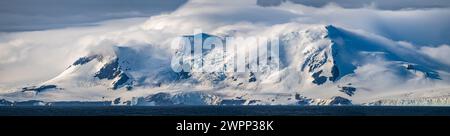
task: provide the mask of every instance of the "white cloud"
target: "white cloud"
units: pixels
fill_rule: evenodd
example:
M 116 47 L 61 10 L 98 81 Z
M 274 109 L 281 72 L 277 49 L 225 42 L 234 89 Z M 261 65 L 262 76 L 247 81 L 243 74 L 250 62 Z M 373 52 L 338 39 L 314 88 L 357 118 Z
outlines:
M 421 48 L 421 52 L 431 57 L 440 62 L 445 64 L 450 67 L 450 46 L 448 45 L 441 45 L 437 47 L 423 47 Z
M 412 42 L 416 44 L 427 45 L 435 45 L 447 43 L 450 43 L 450 17 L 450 8 L 413 9 L 397 10 L 380 10 L 375 7 L 368 7 L 347 9 L 334 5 L 330 5 L 320 8 L 309 7 L 302 5 L 285 3 L 278 7 L 281 10 L 285 10 L 302 15 L 296 21 L 307 23 L 318 23 L 333 24 L 346 27 L 348 28 L 361 29 L 365 31 L 375 33 L 391 39 L 399 41 L 399 40 Z
M 124 2 L 121 0 L 100 0 L 78 1 L 38 0 L 40 1 L 20 0 L 16 0 L 12 1 L 0 1 L 0 27 L 0 31 L 13 32 L 21 31 L 40 30 L 60 28 L 82 26 L 89 26 L 101 21 L 116 19 L 135 17 L 147 17 L 165 12 L 173 11 L 174 10 L 187 1 L 185 0 L 166 0 L 162 1 L 148 0 L 136 0 L 132 2 Z
M 26 53 L 30 50 L 30 46 L 23 46 L 27 43 L 23 40 L 21 39 L 17 39 L 5 43 L 1 43 L 0 46 L 0 64 L 4 64 L 13 63 L 23 59 L 26 58 Z
M 201 29 L 205 32 L 217 34 L 238 30 L 242 33 L 253 34 L 263 33 L 264 28 L 286 23 L 299 24 L 334 24 L 340 26 L 378 34 L 391 39 L 411 42 L 413 46 L 421 46 L 436 45 L 450 42 L 450 9 L 446 8 L 417 9 L 403 10 L 380 10 L 375 7 L 368 7 L 347 9 L 334 5 L 330 5 L 323 7 L 312 7 L 290 3 L 285 3 L 278 7 L 261 7 L 256 4 L 256 0 L 243 1 L 239 0 L 213 1 L 201 0 L 192 0 L 173 12 L 150 17 L 145 23 L 137 25 L 143 19 L 133 20 L 128 19 L 103 23 L 93 26 L 31 32 L 7 33 L 0 35 L 0 84 L 21 84 L 47 80 L 62 71 L 74 60 L 88 50 L 102 50 L 97 45 L 108 44 L 114 44 L 125 46 L 135 43 L 144 44 L 151 44 L 160 48 L 169 48 L 170 37 L 193 33 L 195 29 Z M 429 56 L 446 64 L 450 64 L 448 59 L 448 45 L 436 47 L 421 47 L 422 51 Z M 139 13 L 130 12 L 131 16 Z
M 334 4 L 329 4 L 323 7 L 313 7 L 287 2 L 275 7 L 265 7 L 257 6 L 253 0 L 243 2 L 234 0 L 207 2 L 200 0 L 192 0 L 172 13 L 160 16 L 155 16 L 148 20 L 144 28 L 148 30 L 161 30 L 169 32 L 188 33 L 192 33 L 194 29 L 202 29 L 205 31 L 211 31 L 224 26 L 244 22 L 261 25 L 271 25 L 292 22 L 306 23 L 315 24 L 319 23 L 324 24 L 332 24 L 348 28 L 359 29 L 376 34 L 398 41 L 406 41 L 411 42 L 417 45 L 437 45 L 450 43 L 450 12 L 450 8 L 433 8 L 423 9 L 419 8 L 396 10 L 381 10 L 374 6 L 368 5 L 367 7 L 353 8 L 343 8 Z
M 127 19 L 101 23 L 99 26 L 85 27 L 79 27 L 63 29 L 41 31 L 25 32 L 20 32 L 3 34 L 0 39 L 0 84 L 11 86 L 42 82 L 56 76 L 66 68 L 77 58 L 81 55 L 85 55 L 86 51 L 98 42 L 101 42 L 102 36 L 114 31 L 123 29 L 125 27 L 131 26 L 141 22 L 144 18 L 138 18 L 134 19 Z M 96 37 L 89 41 L 89 37 Z

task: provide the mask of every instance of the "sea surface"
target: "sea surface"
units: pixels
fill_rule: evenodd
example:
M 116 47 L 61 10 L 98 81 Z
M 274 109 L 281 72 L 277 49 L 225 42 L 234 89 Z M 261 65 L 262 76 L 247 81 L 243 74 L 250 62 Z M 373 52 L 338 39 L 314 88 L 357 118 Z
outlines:
M 0 106 L 0 116 L 450 116 L 450 107 L 420 106 L 103 106 L 91 107 L 81 106 L 77 107 L 61 106 L 62 107 L 54 106 Z

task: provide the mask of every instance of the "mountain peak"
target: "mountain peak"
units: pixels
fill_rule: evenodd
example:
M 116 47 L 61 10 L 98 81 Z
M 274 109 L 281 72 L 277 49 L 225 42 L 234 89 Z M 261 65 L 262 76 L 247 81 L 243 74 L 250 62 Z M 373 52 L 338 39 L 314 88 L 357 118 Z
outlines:
M 83 55 L 61 74 L 41 85 L 53 85 L 27 89 L 29 90 L 46 90 L 38 95 L 45 95 L 45 93 L 72 91 L 69 95 L 78 90 L 95 90 L 103 95 L 111 95 L 115 94 L 103 90 L 131 91 L 139 89 L 145 89 L 153 93 L 169 88 L 167 95 L 154 95 L 155 101 L 163 103 L 167 101 L 175 104 L 179 97 L 181 102 L 189 97 L 196 99 L 205 97 L 214 102 L 224 97 L 225 102 L 229 99 L 248 97 L 244 99 L 265 103 L 289 103 L 288 99 L 284 100 L 278 99 L 280 94 L 304 93 L 309 98 L 317 98 L 316 94 L 327 94 L 318 98 L 334 98 L 339 103 L 350 103 L 353 98 L 360 98 L 362 94 L 371 94 L 371 90 L 384 90 L 375 86 L 368 86 L 368 84 L 384 83 L 382 86 L 398 85 L 394 83 L 385 83 L 389 78 L 396 78 L 395 81 L 405 83 L 409 81 L 431 81 L 441 78 L 438 72 L 416 61 L 402 59 L 402 54 L 395 50 L 391 50 L 388 45 L 347 29 L 331 25 L 293 28 L 287 33 L 279 33 L 280 42 L 279 51 L 280 70 L 275 72 L 251 72 L 247 71 L 242 73 L 232 72 L 192 72 L 176 73 L 171 68 L 171 59 L 184 52 L 175 52 L 175 54 L 164 54 L 165 50 L 152 45 L 144 46 L 135 45 L 131 46 L 103 46 L 102 50 L 94 49 L 89 55 Z M 207 94 L 196 95 L 175 95 L 170 93 L 174 91 L 199 91 L 195 88 L 200 88 L 204 90 L 213 89 L 221 89 L 210 98 Z M 221 37 L 205 33 L 199 33 L 192 35 L 183 35 L 193 42 L 195 37 L 200 37 L 204 40 L 209 37 Z M 202 61 L 215 58 L 218 51 L 213 49 L 203 52 Z M 274 91 L 279 91 L 276 96 L 270 97 L 266 94 L 274 94 Z M 245 90 L 246 95 L 236 90 Z M 229 57 L 220 61 L 229 61 Z M 211 68 L 219 68 L 224 65 L 217 66 Z M 343 95 L 350 97 L 344 99 Z M 160 96 L 165 96 L 160 100 Z

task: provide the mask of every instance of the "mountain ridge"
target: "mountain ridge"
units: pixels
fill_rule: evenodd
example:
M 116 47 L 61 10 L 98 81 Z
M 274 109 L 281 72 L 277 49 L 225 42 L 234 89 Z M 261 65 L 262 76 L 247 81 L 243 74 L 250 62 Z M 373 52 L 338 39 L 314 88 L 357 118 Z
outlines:
M 94 96 L 86 98 L 80 94 L 81 100 L 88 100 L 93 97 L 97 100 L 114 100 L 121 97 L 123 102 L 136 100 L 140 98 L 146 98 L 140 100 L 141 104 L 156 101 L 164 103 L 180 104 L 180 101 L 193 102 L 189 99 L 214 98 L 212 99 L 205 99 L 206 103 L 196 102 L 190 104 L 220 104 L 220 101 L 235 101 L 244 100 L 244 104 L 300 104 L 335 103 L 333 102 L 316 102 L 320 101 L 339 101 L 343 104 L 358 104 L 361 99 L 377 93 L 372 90 L 384 89 L 377 86 L 370 86 L 371 82 L 383 82 L 386 89 L 398 83 L 384 83 L 383 78 L 394 78 L 408 86 L 407 82 L 422 82 L 426 85 L 439 81 L 447 81 L 448 77 L 431 68 L 436 67 L 420 60 L 403 59 L 411 57 L 410 53 L 400 53 L 389 46 L 397 46 L 395 42 L 388 43 L 367 38 L 362 35 L 331 25 L 319 25 L 304 28 L 294 29 L 280 34 L 280 71 L 255 73 L 251 72 L 237 73 L 218 72 L 208 73 L 194 72 L 178 73 L 171 70 L 169 56 L 167 58 L 155 57 L 150 52 L 160 51 L 151 45 L 135 46 L 106 46 L 113 52 L 103 53 L 90 53 L 79 58 L 63 72 L 56 77 L 43 83 L 39 87 L 29 88 L 21 88 L 22 92 L 14 92 L 6 96 L 15 96 L 35 91 L 35 95 L 29 93 L 24 99 L 34 99 L 44 93 L 53 96 L 52 91 L 64 96 L 64 91 L 71 90 L 97 90 Z M 211 48 L 202 59 L 211 59 L 217 51 Z M 203 38 L 210 36 L 221 37 L 216 35 L 201 33 Z M 121 96 L 125 94 L 132 94 L 136 89 L 138 93 L 128 96 Z M 152 97 L 155 95 L 160 95 L 165 97 Z M 302 98 L 296 95 L 302 93 Z M 227 63 L 225 58 L 223 63 Z M 421 55 L 416 53 L 412 55 Z

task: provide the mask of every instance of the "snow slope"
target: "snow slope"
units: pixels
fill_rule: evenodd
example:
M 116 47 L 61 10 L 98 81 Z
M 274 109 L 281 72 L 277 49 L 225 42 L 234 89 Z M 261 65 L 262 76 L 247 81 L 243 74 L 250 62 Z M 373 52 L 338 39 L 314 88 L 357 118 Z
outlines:
M 219 104 L 223 103 L 242 104 L 295 104 L 328 105 L 334 101 L 340 101 L 344 104 L 359 104 L 379 100 L 378 103 L 393 103 L 392 101 L 382 100 L 384 96 L 391 94 L 412 93 L 416 90 L 448 85 L 449 78 L 448 67 L 444 67 L 438 62 L 418 52 L 412 48 L 379 36 L 365 36 L 370 34 L 346 29 L 330 25 L 305 25 L 294 23 L 288 23 L 267 28 L 259 36 L 279 36 L 280 42 L 279 71 L 246 72 L 242 73 L 230 72 L 174 72 L 170 67 L 170 58 L 176 56 L 180 52 L 165 53 L 164 49 L 151 45 L 125 45 L 101 46 L 101 51 L 93 50 L 82 56 L 58 76 L 35 87 L 23 88 L 11 93 L 3 94 L 4 98 L 14 100 L 73 101 L 97 101 L 121 99 L 117 104 L 123 104 L 128 101 L 138 105 L 179 104 Z M 220 50 L 213 49 L 204 54 L 204 59 L 214 58 Z M 219 68 L 231 58 L 226 58 L 222 61 L 215 64 Z M 237 46 L 243 48 L 252 46 Z M 439 95 L 433 97 L 447 97 Z M 255 43 L 242 43 L 251 45 Z
M 379 32 L 372 32 L 362 27 L 350 28 L 348 24 L 341 23 L 361 16 L 338 19 L 333 12 L 338 11 L 342 14 L 358 11 L 371 13 L 385 16 L 395 11 L 377 11 L 373 9 L 344 9 L 330 5 L 323 9 L 285 3 L 277 7 L 258 7 L 254 1 L 225 1 L 213 2 L 202 0 L 191 0 L 173 12 L 151 17 L 143 23 L 112 31 L 107 28 L 97 33 L 85 33 L 70 39 L 77 42 L 68 50 L 76 50 L 77 59 L 66 58 L 72 63 L 58 75 L 48 80 L 17 88 L 9 88 L 0 84 L 0 101 L 6 105 L 29 103 L 36 105 L 54 105 L 58 102 L 66 102 L 104 104 L 110 102 L 114 105 L 276 105 L 345 105 L 352 104 L 375 105 L 449 105 L 448 100 L 450 89 L 450 64 L 444 59 L 447 54 L 435 50 L 449 50 L 448 45 L 440 45 L 440 48 L 424 47 L 403 41 L 397 41 L 381 36 Z M 196 37 L 194 36 L 223 38 L 230 37 L 262 37 L 279 39 L 279 58 L 275 58 L 258 72 L 175 72 L 171 67 L 171 60 L 184 55 L 181 49 L 172 49 L 171 44 L 176 37 Z M 216 60 L 221 54 L 221 50 L 217 48 L 206 50 L 201 58 L 192 57 L 183 59 L 206 61 Z M 238 42 L 237 54 L 245 54 L 247 50 L 261 47 L 253 41 Z M 441 10 L 423 13 L 414 11 L 403 10 L 389 18 L 402 17 L 408 19 L 416 14 L 427 15 Z M 235 58 L 228 56 L 222 60 L 216 61 L 206 70 L 223 69 L 225 64 L 232 63 Z M 249 58 L 247 64 L 258 60 Z M 362 19 L 363 26 L 369 25 Z M 269 71 L 273 68 L 278 68 L 278 71 Z M 194 31 L 200 28 L 204 31 Z

